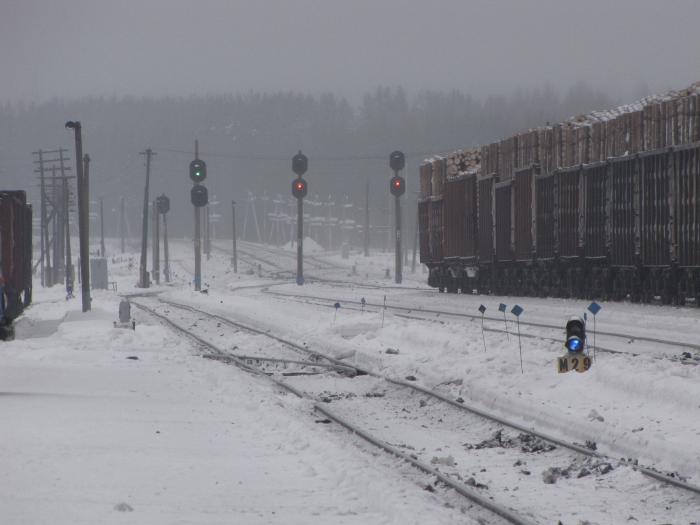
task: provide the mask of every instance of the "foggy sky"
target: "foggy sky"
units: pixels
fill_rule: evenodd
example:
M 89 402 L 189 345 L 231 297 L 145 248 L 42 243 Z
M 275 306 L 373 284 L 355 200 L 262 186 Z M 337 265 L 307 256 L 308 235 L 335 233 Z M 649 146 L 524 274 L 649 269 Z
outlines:
M 700 79 L 700 31 L 700 2 L 692 0 L 501 0 L 122 0 L 0 0 L 0 101 L 40 101 L 55 97 L 106 96 L 179 96 L 215 94 L 254 90 L 268 91 L 295 90 L 317 93 L 329 90 L 354 100 L 378 85 L 403 86 L 410 91 L 425 89 L 457 89 L 480 96 L 549 84 L 562 90 L 581 80 L 614 95 L 626 97 L 683 86 Z

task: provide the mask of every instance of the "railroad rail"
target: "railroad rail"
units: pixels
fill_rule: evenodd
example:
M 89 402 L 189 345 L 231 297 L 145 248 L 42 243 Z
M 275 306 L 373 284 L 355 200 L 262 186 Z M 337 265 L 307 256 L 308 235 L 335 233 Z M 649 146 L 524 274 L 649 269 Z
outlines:
M 428 308 L 393 305 L 385 305 L 367 301 L 364 306 L 416 314 L 416 313 L 440 315 L 478 320 L 482 319 L 481 315 Z M 597 335 L 614 337 L 630 341 L 641 341 L 666 345 L 679 348 L 686 348 L 700 351 L 700 344 L 674 340 L 602 330 L 596 330 Z M 283 297 L 321 301 L 323 306 L 331 306 L 339 300 L 346 304 L 359 306 L 363 305 L 360 301 L 349 299 L 329 298 L 320 296 L 282 292 L 270 290 L 272 284 L 262 289 L 262 293 Z M 530 321 L 520 320 L 520 325 L 536 328 L 543 328 L 561 331 L 562 326 Z M 502 318 L 490 316 L 484 316 L 484 321 L 503 322 Z M 505 332 L 505 330 L 491 328 L 490 331 L 496 331 Z M 621 352 L 608 349 L 603 349 L 615 352 Z M 597 350 L 603 348 L 596 345 Z
M 556 446 L 589 457 L 601 460 L 615 461 L 605 455 L 575 443 L 571 443 L 513 422 L 501 417 L 451 398 L 411 382 L 386 376 L 373 371 L 354 366 L 359 375 L 367 375 L 430 397 L 444 403 L 461 411 L 469 413 L 507 428 L 518 431 Z M 268 337 L 308 356 L 326 359 L 331 363 L 342 363 L 346 368 L 348 364 L 332 357 L 319 353 L 274 334 L 268 330 L 264 330 L 231 320 L 220 315 L 179 303 L 158 298 L 163 305 L 181 308 L 191 313 L 202 315 L 235 328 Z M 666 475 L 653 468 L 629 462 L 619 463 L 633 469 L 648 477 L 684 490 L 696 495 L 700 495 L 700 487 L 687 483 L 674 475 Z M 324 413 L 329 410 L 324 406 L 316 404 L 319 412 Z M 405 459 L 402 454 L 394 454 L 399 450 L 389 450 L 384 448 L 389 452 Z M 332 417 L 326 414 L 329 418 L 339 422 L 342 417 Z M 360 432 L 355 433 L 366 439 Z M 411 462 L 415 466 L 422 469 L 419 465 Z M 171 326 L 173 321 L 167 320 Z M 162 318 L 162 314 L 156 314 Z M 195 340 L 202 342 L 200 338 Z M 347 428 L 345 424 L 339 423 Z
M 313 409 L 370 444 L 406 462 L 450 488 L 473 503 L 512 524 L 517 525 L 533 525 L 533 521 L 520 515 L 480 494 L 468 485 L 456 480 L 424 462 L 378 438 L 330 409 L 321 402 L 315 400 L 303 391 L 287 382 L 266 374 L 245 362 L 245 358 L 233 355 L 173 321 L 167 316 L 140 302 L 132 301 L 134 305 L 163 322 L 176 331 L 191 339 L 199 346 L 208 350 L 214 358 L 234 365 L 245 372 L 266 378 L 282 389 L 292 393 L 297 397 L 307 399 L 312 402 Z M 311 354 L 320 355 L 291 342 L 252 327 L 245 326 L 246 330 L 252 333 L 263 335 L 286 344 L 296 350 L 302 350 Z M 223 317 L 177 303 L 160 300 L 164 304 L 177 307 L 183 306 L 185 310 L 211 316 L 214 319 L 221 321 Z M 243 324 L 227 320 L 233 326 L 243 329 Z M 328 356 L 322 356 L 332 362 L 338 361 Z

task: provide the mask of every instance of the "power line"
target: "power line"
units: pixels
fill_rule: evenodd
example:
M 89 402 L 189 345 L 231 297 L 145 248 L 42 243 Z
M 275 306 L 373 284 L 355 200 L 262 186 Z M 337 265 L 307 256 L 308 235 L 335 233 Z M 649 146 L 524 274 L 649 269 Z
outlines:
M 225 154 L 209 152 L 207 153 L 202 153 L 203 156 L 225 158 L 239 160 L 264 161 L 270 161 L 289 162 L 291 157 L 287 156 L 249 155 L 251 154 Z M 368 155 L 346 156 L 323 156 L 313 157 L 313 161 L 334 162 L 341 162 L 367 160 L 388 161 L 388 154 L 386 155 Z M 406 153 L 406 158 L 418 158 L 442 154 L 434 151 Z M 171 148 L 159 148 L 153 149 L 162 152 L 167 152 L 192 156 L 191 150 L 183 150 Z

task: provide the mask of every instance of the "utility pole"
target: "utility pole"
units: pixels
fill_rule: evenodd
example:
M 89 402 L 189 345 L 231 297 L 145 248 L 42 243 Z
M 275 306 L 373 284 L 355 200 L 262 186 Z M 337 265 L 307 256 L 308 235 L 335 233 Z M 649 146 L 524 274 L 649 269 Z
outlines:
M 40 260 L 41 268 L 41 286 L 50 286 L 62 280 L 63 261 L 65 250 L 63 231 L 64 231 L 65 213 L 63 209 L 62 181 L 66 178 L 65 171 L 71 169 L 64 165 L 64 149 L 60 148 L 56 150 L 40 150 L 32 152 L 38 159 L 32 162 L 37 165 L 34 171 L 38 175 L 40 183 L 40 236 L 41 256 Z M 50 169 L 52 173 L 50 192 L 47 183 L 47 173 Z M 57 165 L 60 161 L 61 177 L 57 176 Z M 58 154 L 58 158 L 47 159 L 47 155 Z M 54 265 L 50 264 L 52 257 Z
M 90 220 L 89 207 L 90 203 L 89 182 L 89 172 L 90 158 L 87 153 L 83 157 L 82 189 L 79 189 L 79 194 L 82 194 L 82 205 L 79 203 L 81 210 L 79 214 L 79 225 L 82 232 L 80 236 L 81 281 L 83 304 L 83 311 L 91 310 L 90 281 L 90 253 L 89 249 L 90 229 Z
M 415 273 L 416 269 L 416 265 L 417 253 L 419 237 L 419 215 L 420 214 L 416 213 L 416 218 L 414 234 L 414 238 L 412 258 L 411 267 L 411 274 Z M 416 208 L 417 210 L 417 205 Z
M 120 204 L 120 221 L 121 253 L 123 254 L 125 251 L 125 201 L 124 197 L 121 197 Z
M 263 196 L 261 197 L 262 205 L 262 211 L 263 215 L 262 220 L 262 225 L 263 237 L 262 239 L 264 243 L 269 243 L 265 236 L 265 232 L 267 231 L 268 217 L 268 203 L 269 199 L 267 195 L 266 190 L 263 190 Z
M 164 255 L 164 278 L 166 283 L 170 283 L 170 277 L 169 254 L 168 238 L 167 223 L 167 213 L 163 213 L 163 233 Z
M 364 253 L 365 257 L 369 257 L 370 233 L 370 223 L 369 200 L 369 179 L 366 179 L 365 209 L 365 213 L 364 244 Z
M 40 209 L 41 217 L 40 221 L 41 241 L 41 283 L 43 287 L 49 286 L 48 281 L 49 270 L 47 261 L 49 249 L 46 210 L 46 193 L 43 158 L 43 151 L 39 149 L 38 153 L 39 159 L 40 181 L 40 188 L 41 200 Z
M 59 254 L 64 273 L 65 275 L 65 258 L 67 249 L 65 236 L 63 235 L 66 228 L 66 221 L 68 221 L 69 205 L 71 201 L 66 201 L 64 193 L 68 192 L 68 186 L 66 183 L 66 167 L 64 163 L 63 152 L 66 151 L 62 148 L 58 148 L 58 154 L 59 168 L 61 172 L 61 188 L 60 197 L 56 195 L 56 201 L 61 203 L 56 205 L 61 209 L 59 226 L 56 230 L 57 237 L 60 242 L 60 247 Z
M 232 201 L 232 234 L 233 254 L 232 261 L 234 273 L 237 273 L 237 245 L 236 222 L 236 212 L 235 201 Z
M 82 142 L 81 123 L 78 121 L 70 121 L 66 123 L 66 128 L 70 128 L 74 130 L 75 136 L 77 181 L 78 201 L 78 216 L 80 240 L 80 267 L 82 294 L 82 311 L 85 312 L 91 310 L 89 265 L 89 155 L 83 158 L 82 149 Z
M 59 226 L 60 210 L 58 201 L 58 197 L 56 181 L 56 168 L 55 164 L 52 168 L 52 176 L 51 199 L 48 201 L 52 204 L 53 210 L 53 214 L 52 231 L 53 265 L 51 269 L 51 282 L 52 286 L 59 281 L 59 262 L 63 256 L 60 252 L 60 239 L 62 239 L 62 235 L 59 235 Z
M 65 221 L 65 234 L 66 254 L 65 271 L 66 289 L 67 297 L 72 297 L 73 293 L 74 274 L 73 270 L 71 249 L 70 232 L 70 221 L 69 217 L 70 209 L 69 188 L 67 178 L 63 177 L 64 197 Z
M 328 249 L 329 251 L 333 249 L 333 244 L 332 227 L 333 229 L 332 220 L 332 208 L 334 204 L 332 197 L 329 193 L 327 204 L 326 202 L 327 208 L 327 217 L 326 219 L 327 223 L 328 245 Z
M 156 284 L 160 284 L 159 251 L 160 240 L 159 237 L 159 212 L 156 199 L 152 204 L 153 235 L 152 238 L 153 260 L 152 267 L 152 277 Z
M 103 202 L 103 198 L 100 198 L 100 218 L 101 242 L 100 247 L 101 253 L 101 257 L 104 258 L 106 253 L 105 247 L 104 230 L 104 217 Z
M 150 286 L 148 273 L 147 270 L 147 247 L 148 225 L 148 213 L 149 191 L 150 173 L 151 157 L 156 154 L 149 148 L 139 154 L 146 156 L 146 179 L 144 193 L 144 197 L 142 221 L 142 231 L 141 250 L 139 287 L 143 288 L 147 288 Z

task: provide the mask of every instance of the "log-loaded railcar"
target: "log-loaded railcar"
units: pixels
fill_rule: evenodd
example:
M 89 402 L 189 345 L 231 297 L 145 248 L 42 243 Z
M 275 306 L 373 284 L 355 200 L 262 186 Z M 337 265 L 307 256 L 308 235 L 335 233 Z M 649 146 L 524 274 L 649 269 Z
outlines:
M 449 292 L 593 298 L 681 304 L 700 303 L 700 82 L 683 91 L 650 98 L 606 112 L 594 112 L 556 125 L 538 128 L 480 148 L 462 150 L 424 162 L 420 170 L 419 218 L 421 261 L 429 267 L 429 284 Z
M 12 323 L 31 302 L 32 296 L 32 210 L 31 205 L 27 204 L 26 193 L 22 191 L 0 191 L 0 339 L 8 339 L 13 335 Z

